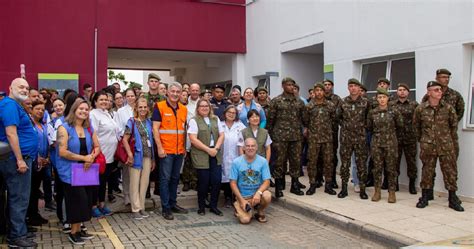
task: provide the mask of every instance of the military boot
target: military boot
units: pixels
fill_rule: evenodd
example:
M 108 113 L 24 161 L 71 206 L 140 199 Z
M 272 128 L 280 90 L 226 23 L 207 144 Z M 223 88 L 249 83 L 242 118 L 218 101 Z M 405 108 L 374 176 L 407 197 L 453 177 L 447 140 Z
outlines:
M 347 185 L 347 183 L 342 183 L 341 190 L 338 195 L 338 198 L 344 198 L 348 196 Z
M 298 183 L 298 178 L 292 178 L 291 183 L 290 193 L 292 193 L 296 195 L 304 195 L 304 192 L 300 190 Z
M 325 188 L 324 192 L 330 195 L 335 195 L 337 194 L 335 190 L 332 187 L 333 183 L 332 185 L 332 182 L 326 182 L 325 184 Z
M 285 181 L 282 179 L 275 179 L 275 197 L 278 198 L 283 197 L 283 194 L 282 181 Z
M 305 185 L 300 182 L 298 178 L 297 179 L 297 183 L 300 189 L 304 189 L 307 187 Z
M 455 210 L 455 211 L 462 212 L 464 211 L 464 209 L 461 205 L 461 202 L 457 196 L 455 191 L 449 191 L 449 199 L 448 197 L 449 203 L 449 208 L 451 208 Z
M 417 194 L 416 186 L 415 185 L 415 180 L 417 179 L 413 178 L 410 178 L 409 185 L 409 193 L 414 195 Z
M 428 196 L 428 200 L 434 200 L 434 193 L 433 188 L 429 189 L 427 191 Z
M 309 188 L 306 192 L 306 195 L 313 195 L 316 191 L 316 184 L 311 183 Z
M 331 187 L 334 189 L 338 189 L 339 186 L 338 185 L 336 180 L 333 180 L 331 183 Z
M 366 188 L 364 184 L 360 184 L 360 192 L 359 194 L 360 198 L 366 200 L 364 199 L 368 199 L 368 195 L 366 193 Z
M 419 199 L 418 203 L 416 205 L 417 208 L 424 208 L 429 205 L 429 201 L 428 197 L 429 193 L 429 189 L 422 189 L 422 195 Z
M 316 183 L 316 187 L 319 188 L 322 186 L 323 186 L 323 184 L 322 180 L 317 179 L 315 185 Z
M 375 189 L 374 195 L 373 195 L 371 200 L 375 202 L 376 202 L 380 201 L 381 197 L 381 189 L 382 188 L 378 187 L 373 188 Z
M 395 191 L 389 191 L 388 203 L 396 203 L 396 198 Z

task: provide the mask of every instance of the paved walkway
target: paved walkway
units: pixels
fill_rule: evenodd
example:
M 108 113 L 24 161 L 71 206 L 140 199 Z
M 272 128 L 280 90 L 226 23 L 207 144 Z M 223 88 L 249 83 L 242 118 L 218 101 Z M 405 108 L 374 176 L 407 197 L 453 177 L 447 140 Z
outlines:
M 374 191 L 373 187 L 367 189 L 369 200 L 361 200 L 358 194 L 354 192 L 352 184 L 349 185 L 349 196 L 341 200 L 335 196 L 331 196 L 325 193 L 323 188 L 317 189 L 316 194 L 311 196 L 299 196 L 289 193 L 291 179 L 287 176 L 287 186 L 281 201 L 291 203 L 291 205 L 302 206 L 319 213 L 324 212 L 335 214 L 347 218 L 345 222 L 352 222 L 362 226 L 370 227 L 382 234 L 386 234 L 387 236 L 400 235 L 399 238 L 405 237 L 407 242 L 423 243 L 470 236 L 474 242 L 474 203 L 470 200 L 463 200 L 464 212 L 456 212 L 448 207 L 448 201 L 446 196 L 441 197 L 436 194 L 434 200 L 429 202 L 429 206 L 423 209 L 416 208 L 416 204 L 421 194 L 415 195 L 409 194 L 407 189 L 401 186 L 402 190 L 396 193 L 398 203 L 392 204 L 387 203 L 388 193 L 386 190 L 382 190 L 382 199 L 378 202 L 372 202 L 370 199 Z M 309 186 L 308 177 L 301 177 L 300 181 Z M 339 192 L 340 188 L 335 191 Z

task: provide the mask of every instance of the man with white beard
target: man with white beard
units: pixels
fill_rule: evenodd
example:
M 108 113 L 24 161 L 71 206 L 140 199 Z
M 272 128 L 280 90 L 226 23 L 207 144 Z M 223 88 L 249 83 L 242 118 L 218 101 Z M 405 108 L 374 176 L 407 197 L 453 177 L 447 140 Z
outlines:
M 8 191 L 7 198 L 9 213 L 9 218 L 10 230 L 8 236 L 9 247 L 36 247 L 37 244 L 29 238 L 35 238 L 34 234 L 27 233 L 26 215 L 29 202 L 31 183 L 31 171 L 32 163 L 38 153 L 38 144 L 37 135 L 29 115 L 21 105 L 28 97 L 28 92 L 29 86 L 26 80 L 18 78 L 11 82 L 9 96 L 0 101 L 0 141 L 8 143 L 13 150 L 9 158 L 0 162 L 0 175 L 6 183 Z

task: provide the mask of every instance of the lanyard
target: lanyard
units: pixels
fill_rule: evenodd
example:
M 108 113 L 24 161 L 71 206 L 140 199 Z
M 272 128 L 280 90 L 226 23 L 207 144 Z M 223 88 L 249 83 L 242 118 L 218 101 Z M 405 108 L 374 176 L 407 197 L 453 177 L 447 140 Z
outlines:
M 150 138 L 147 127 L 144 125 L 143 126 L 143 122 L 139 120 L 139 122 L 141 126 L 144 130 L 148 139 Z

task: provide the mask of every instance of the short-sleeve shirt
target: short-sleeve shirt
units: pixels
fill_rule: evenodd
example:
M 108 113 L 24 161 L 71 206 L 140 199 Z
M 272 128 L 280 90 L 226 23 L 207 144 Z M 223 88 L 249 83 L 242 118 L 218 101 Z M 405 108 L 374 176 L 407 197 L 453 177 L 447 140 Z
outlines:
M 143 157 L 152 157 L 152 148 L 148 146 L 149 135 L 146 130 L 146 123 L 142 123 L 139 121 L 134 120 L 135 126 L 138 130 L 141 140 L 143 152 Z M 131 127 L 125 126 L 125 130 L 124 134 L 128 135 L 132 135 Z M 132 139 L 132 137 L 129 138 Z
M 187 133 L 197 135 L 198 133 L 198 127 L 196 122 L 195 119 L 191 119 L 189 122 L 188 126 L 188 130 Z M 210 147 L 214 146 L 215 143 L 213 135 L 211 133 Z M 204 121 L 205 121 L 207 125 L 210 125 L 210 121 L 209 117 L 204 117 Z M 223 133 L 224 131 L 222 126 L 220 125 L 218 125 L 218 131 L 219 133 Z
M 268 163 L 266 159 L 261 156 L 257 155 L 255 159 L 250 163 L 245 160 L 245 155 L 241 155 L 233 161 L 229 179 L 232 180 L 236 180 L 238 188 L 243 198 L 249 198 L 253 196 L 265 180 L 269 180 L 271 177 Z
M 31 120 L 29 116 L 21 105 L 17 102 L 9 97 L 5 97 L 4 99 L 0 101 L 0 141 L 4 142 L 9 143 L 6 134 L 6 127 L 11 126 L 16 126 L 17 130 L 17 134 L 22 155 L 27 155 L 33 158 L 35 158 L 38 152 L 38 142 L 36 130 L 34 128 Z

